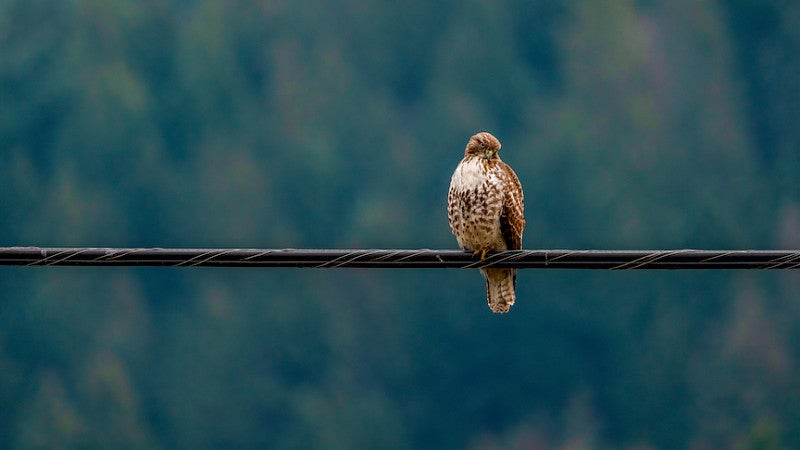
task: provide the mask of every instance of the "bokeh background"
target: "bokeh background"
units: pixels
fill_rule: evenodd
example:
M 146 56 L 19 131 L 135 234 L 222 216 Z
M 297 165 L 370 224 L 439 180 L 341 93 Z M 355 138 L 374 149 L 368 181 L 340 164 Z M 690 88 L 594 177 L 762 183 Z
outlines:
M 527 199 L 525 248 L 799 248 L 800 229 L 800 3 L 789 0 L 494 0 L 381 2 L 308 0 L 0 0 L 0 245 L 325 248 L 457 248 L 446 221 L 445 202 L 449 178 L 471 134 L 488 129 L 503 142 L 502 156 L 519 174 Z M 0 449 L 55 448 L 180 448 L 755 449 L 800 449 L 800 274 L 750 271 L 668 272 L 521 271 L 516 306 L 505 317 L 490 314 L 478 272 L 454 270 L 334 270 L 4 267 L 0 269 Z

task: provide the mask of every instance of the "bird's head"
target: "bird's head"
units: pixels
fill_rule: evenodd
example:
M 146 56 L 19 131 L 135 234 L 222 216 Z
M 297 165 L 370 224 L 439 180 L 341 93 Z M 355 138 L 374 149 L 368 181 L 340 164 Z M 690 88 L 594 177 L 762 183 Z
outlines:
M 465 150 L 465 156 L 475 156 L 487 159 L 497 158 L 501 145 L 498 139 L 488 132 L 479 132 L 471 137 Z

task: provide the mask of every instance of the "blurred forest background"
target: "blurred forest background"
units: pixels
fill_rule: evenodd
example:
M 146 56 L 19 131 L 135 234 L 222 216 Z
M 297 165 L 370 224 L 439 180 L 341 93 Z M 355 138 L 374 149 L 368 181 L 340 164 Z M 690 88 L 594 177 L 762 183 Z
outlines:
M 488 129 L 503 142 L 502 156 L 517 172 L 525 189 L 528 220 L 524 248 L 800 248 L 800 2 L 788 0 L 480 0 L 427 2 L 200 0 L 0 0 L 0 245 L 327 248 L 457 248 L 446 221 L 445 200 L 449 178 L 471 133 Z M 253 448 L 779 449 L 800 448 L 800 277 L 790 272 L 657 272 L 521 271 L 517 302 L 508 316 L 490 314 L 479 272 L 450 270 L 326 270 L 3 267 L 0 275 L 0 448 Z

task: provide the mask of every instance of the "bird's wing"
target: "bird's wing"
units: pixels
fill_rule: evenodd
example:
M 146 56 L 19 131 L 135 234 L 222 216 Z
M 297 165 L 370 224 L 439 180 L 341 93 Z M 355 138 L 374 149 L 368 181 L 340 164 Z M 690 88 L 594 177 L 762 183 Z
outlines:
M 509 250 L 517 250 L 522 248 L 522 235 L 526 222 L 524 216 L 524 201 L 521 183 L 511 167 L 503 162 L 500 167 L 504 184 L 504 201 L 503 208 L 500 219 L 501 232 Z

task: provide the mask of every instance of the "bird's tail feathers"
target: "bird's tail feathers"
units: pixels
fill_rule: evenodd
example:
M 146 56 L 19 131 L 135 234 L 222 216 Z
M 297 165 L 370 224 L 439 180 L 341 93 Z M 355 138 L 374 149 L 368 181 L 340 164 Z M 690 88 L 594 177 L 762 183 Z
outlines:
M 493 312 L 498 313 L 506 313 L 515 302 L 515 291 L 516 269 L 480 269 L 486 279 L 488 305 Z

